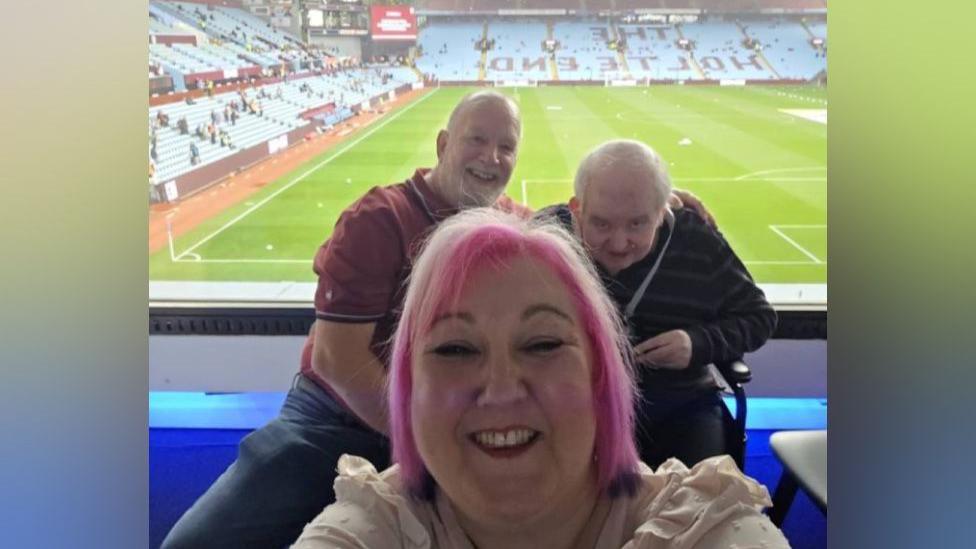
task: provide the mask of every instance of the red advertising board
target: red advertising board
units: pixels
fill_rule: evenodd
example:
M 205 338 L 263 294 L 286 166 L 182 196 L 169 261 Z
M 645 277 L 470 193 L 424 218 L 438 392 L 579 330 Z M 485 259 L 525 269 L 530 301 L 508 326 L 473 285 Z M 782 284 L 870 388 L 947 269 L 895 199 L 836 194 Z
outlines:
M 416 18 L 413 6 L 388 6 L 372 5 L 371 10 L 371 34 L 373 40 L 416 40 L 417 36 Z

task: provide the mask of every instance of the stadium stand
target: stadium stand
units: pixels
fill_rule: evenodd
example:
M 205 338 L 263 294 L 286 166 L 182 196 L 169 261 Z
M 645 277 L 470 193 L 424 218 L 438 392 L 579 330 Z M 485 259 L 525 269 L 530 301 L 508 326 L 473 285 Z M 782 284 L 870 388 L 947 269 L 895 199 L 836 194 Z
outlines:
M 579 0 L 522 0 L 520 7 L 523 9 L 572 9 L 580 10 L 585 9 L 580 0 Z
M 537 81 L 541 80 L 592 81 L 629 77 L 638 80 L 751 80 L 810 79 L 825 69 L 825 54 L 811 45 L 810 41 L 817 33 L 826 34 L 825 22 L 804 23 L 796 19 L 779 18 L 747 19 L 741 22 L 716 18 L 678 25 L 656 24 L 616 24 L 603 19 L 554 17 L 548 20 L 535 19 L 514 21 L 508 19 L 490 18 L 484 23 L 431 20 L 420 32 L 419 42 L 423 53 L 416 61 L 417 68 L 430 77 L 442 81 Z M 485 26 L 491 47 L 483 57 L 477 47 Z M 551 61 L 542 45 L 550 37 L 558 43 Z M 623 58 L 609 46 L 614 38 L 620 38 Z M 690 51 L 677 46 L 682 37 L 692 42 Z M 751 37 L 763 48 L 759 51 L 748 41 Z M 557 70 L 551 71 L 553 60 Z
M 826 22 L 806 22 L 805 25 L 808 30 L 815 36 L 827 40 L 827 27 Z
M 780 78 L 797 79 L 810 79 L 824 68 L 823 56 L 810 42 L 812 38 L 805 28 L 798 22 L 779 20 L 743 21 L 743 27 L 748 35 L 758 40 L 762 47 L 763 54 Z
M 607 47 L 610 30 L 606 23 L 596 20 L 585 20 L 583 21 L 561 21 L 554 24 L 553 36 L 558 42 L 561 48 L 556 52 L 559 80 L 602 80 L 605 70 L 617 70 L 613 64 L 617 54 Z
M 422 54 L 415 62 L 418 70 L 437 79 L 446 80 L 474 81 L 479 79 L 479 67 L 482 53 L 477 49 L 476 44 L 483 36 L 483 23 L 451 23 L 431 23 L 421 31 L 418 41 Z
M 681 30 L 683 36 L 694 43 L 694 56 L 706 79 L 768 79 L 776 77 L 762 63 L 754 51 L 744 46 L 743 42 L 746 37 L 738 25 L 731 22 L 707 21 L 694 24 L 682 25 Z
M 761 0 L 759 7 L 765 9 L 772 8 L 791 9 L 795 10 L 800 9 L 826 9 L 826 0 Z
M 262 111 L 260 115 L 247 112 L 246 108 L 241 107 L 236 124 L 225 118 L 225 108 L 232 102 L 242 105 L 241 97 L 238 92 L 229 92 L 198 98 L 193 104 L 175 103 L 150 108 L 150 125 L 160 111 L 169 117 L 169 126 L 156 128 L 157 139 L 156 180 L 160 182 L 172 179 L 197 168 L 229 156 L 241 149 L 253 146 L 310 123 L 301 114 L 331 104 L 331 118 L 323 117 L 323 122 L 328 126 L 352 115 L 350 107 L 417 80 L 416 74 L 407 67 L 375 67 L 367 69 L 352 69 L 330 75 L 320 75 L 248 89 L 245 93 L 248 99 L 257 99 Z M 194 133 L 199 126 L 205 128 L 212 123 L 217 131 L 226 131 L 234 147 L 221 146 L 219 139 L 201 138 Z M 192 164 L 190 158 L 190 143 L 195 143 L 200 153 L 200 163 Z M 188 133 L 182 135 L 177 125 L 182 117 L 187 119 Z M 218 122 L 214 125 L 211 112 L 217 116 Z
M 617 35 L 626 41 L 626 56 L 630 74 L 634 78 L 639 79 L 648 78 L 654 80 L 684 80 L 697 78 L 687 60 L 688 53 L 678 48 L 676 44 L 679 37 L 676 28 L 668 26 L 629 25 L 616 25 Z
M 536 20 L 520 18 L 519 22 L 493 21 L 488 24 L 488 38 L 494 41 L 494 48 L 488 52 L 485 68 L 486 79 L 491 81 L 512 80 L 544 80 L 549 78 L 547 57 L 542 45 L 548 36 L 547 23 Z
M 159 2 L 177 9 L 182 17 L 194 23 L 200 28 L 214 34 L 223 34 L 242 41 L 246 43 L 259 41 L 277 48 L 302 46 L 300 40 L 270 26 L 260 19 L 240 9 L 217 6 L 202 6 L 196 3 L 186 2 Z M 242 33 L 241 39 L 234 35 Z

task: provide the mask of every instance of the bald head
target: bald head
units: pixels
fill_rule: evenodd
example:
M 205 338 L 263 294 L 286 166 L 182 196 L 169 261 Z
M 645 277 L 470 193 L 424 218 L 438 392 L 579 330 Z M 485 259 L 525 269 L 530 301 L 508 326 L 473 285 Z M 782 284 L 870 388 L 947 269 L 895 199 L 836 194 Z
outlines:
M 580 163 L 574 181 L 574 193 L 578 200 L 585 201 L 587 187 L 594 181 L 605 179 L 598 176 L 611 170 L 622 171 L 636 175 L 642 175 L 641 179 L 649 184 L 653 201 L 649 206 L 655 209 L 663 208 L 672 190 L 672 185 L 664 163 L 659 154 L 647 145 L 636 140 L 611 140 L 593 149 Z
M 449 118 L 446 130 L 450 133 L 457 128 L 459 121 L 463 119 L 466 113 L 476 106 L 492 103 L 496 103 L 503 106 L 508 110 L 511 117 L 517 125 L 519 137 L 521 137 L 521 133 L 520 112 L 518 106 L 511 98 L 491 89 L 471 92 L 461 99 L 452 112 Z
M 670 180 L 660 156 L 644 143 L 628 140 L 609 141 L 591 151 L 582 161 L 577 171 L 574 186 L 575 195 L 569 203 L 583 241 L 594 260 L 613 274 L 639 261 L 649 253 L 654 244 L 658 230 L 665 217 L 667 199 L 671 192 Z

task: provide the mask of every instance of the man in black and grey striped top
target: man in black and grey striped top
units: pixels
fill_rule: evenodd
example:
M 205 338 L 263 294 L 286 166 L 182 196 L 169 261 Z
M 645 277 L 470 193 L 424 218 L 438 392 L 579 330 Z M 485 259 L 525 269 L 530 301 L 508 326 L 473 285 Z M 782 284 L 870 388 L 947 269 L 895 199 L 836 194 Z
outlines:
M 543 209 L 538 215 L 554 215 L 578 233 L 598 267 L 608 290 L 628 325 L 637 361 L 639 387 L 643 397 L 637 413 L 637 439 L 643 460 L 654 468 L 669 457 L 677 457 L 689 467 L 706 457 L 725 453 L 731 418 L 720 397 L 720 388 L 707 367 L 710 363 L 734 359 L 758 348 L 772 335 L 776 322 L 775 312 L 720 232 L 689 208 L 669 209 L 667 201 L 671 191 L 670 179 L 659 155 L 641 142 L 622 140 L 609 142 L 593 150 L 581 161 L 574 183 L 575 195 L 568 204 Z

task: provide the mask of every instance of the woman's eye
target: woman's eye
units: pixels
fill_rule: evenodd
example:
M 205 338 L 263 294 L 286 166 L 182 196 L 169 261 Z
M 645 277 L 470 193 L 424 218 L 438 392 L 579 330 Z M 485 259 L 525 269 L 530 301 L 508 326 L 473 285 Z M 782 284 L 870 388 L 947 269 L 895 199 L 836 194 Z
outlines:
M 437 355 L 443 357 L 460 357 L 473 355 L 478 352 L 472 347 L 466 345 L 454 343 L 449 343 L 440 345 L 434 348 L 432 352 Z
M 546 353 L 551 352 L 561 347 L 564 343 L 563 341 L 556 339 L 547 339 L 541 340 L 533 341 L 526 345 L 526 350 L 533 353 Z

